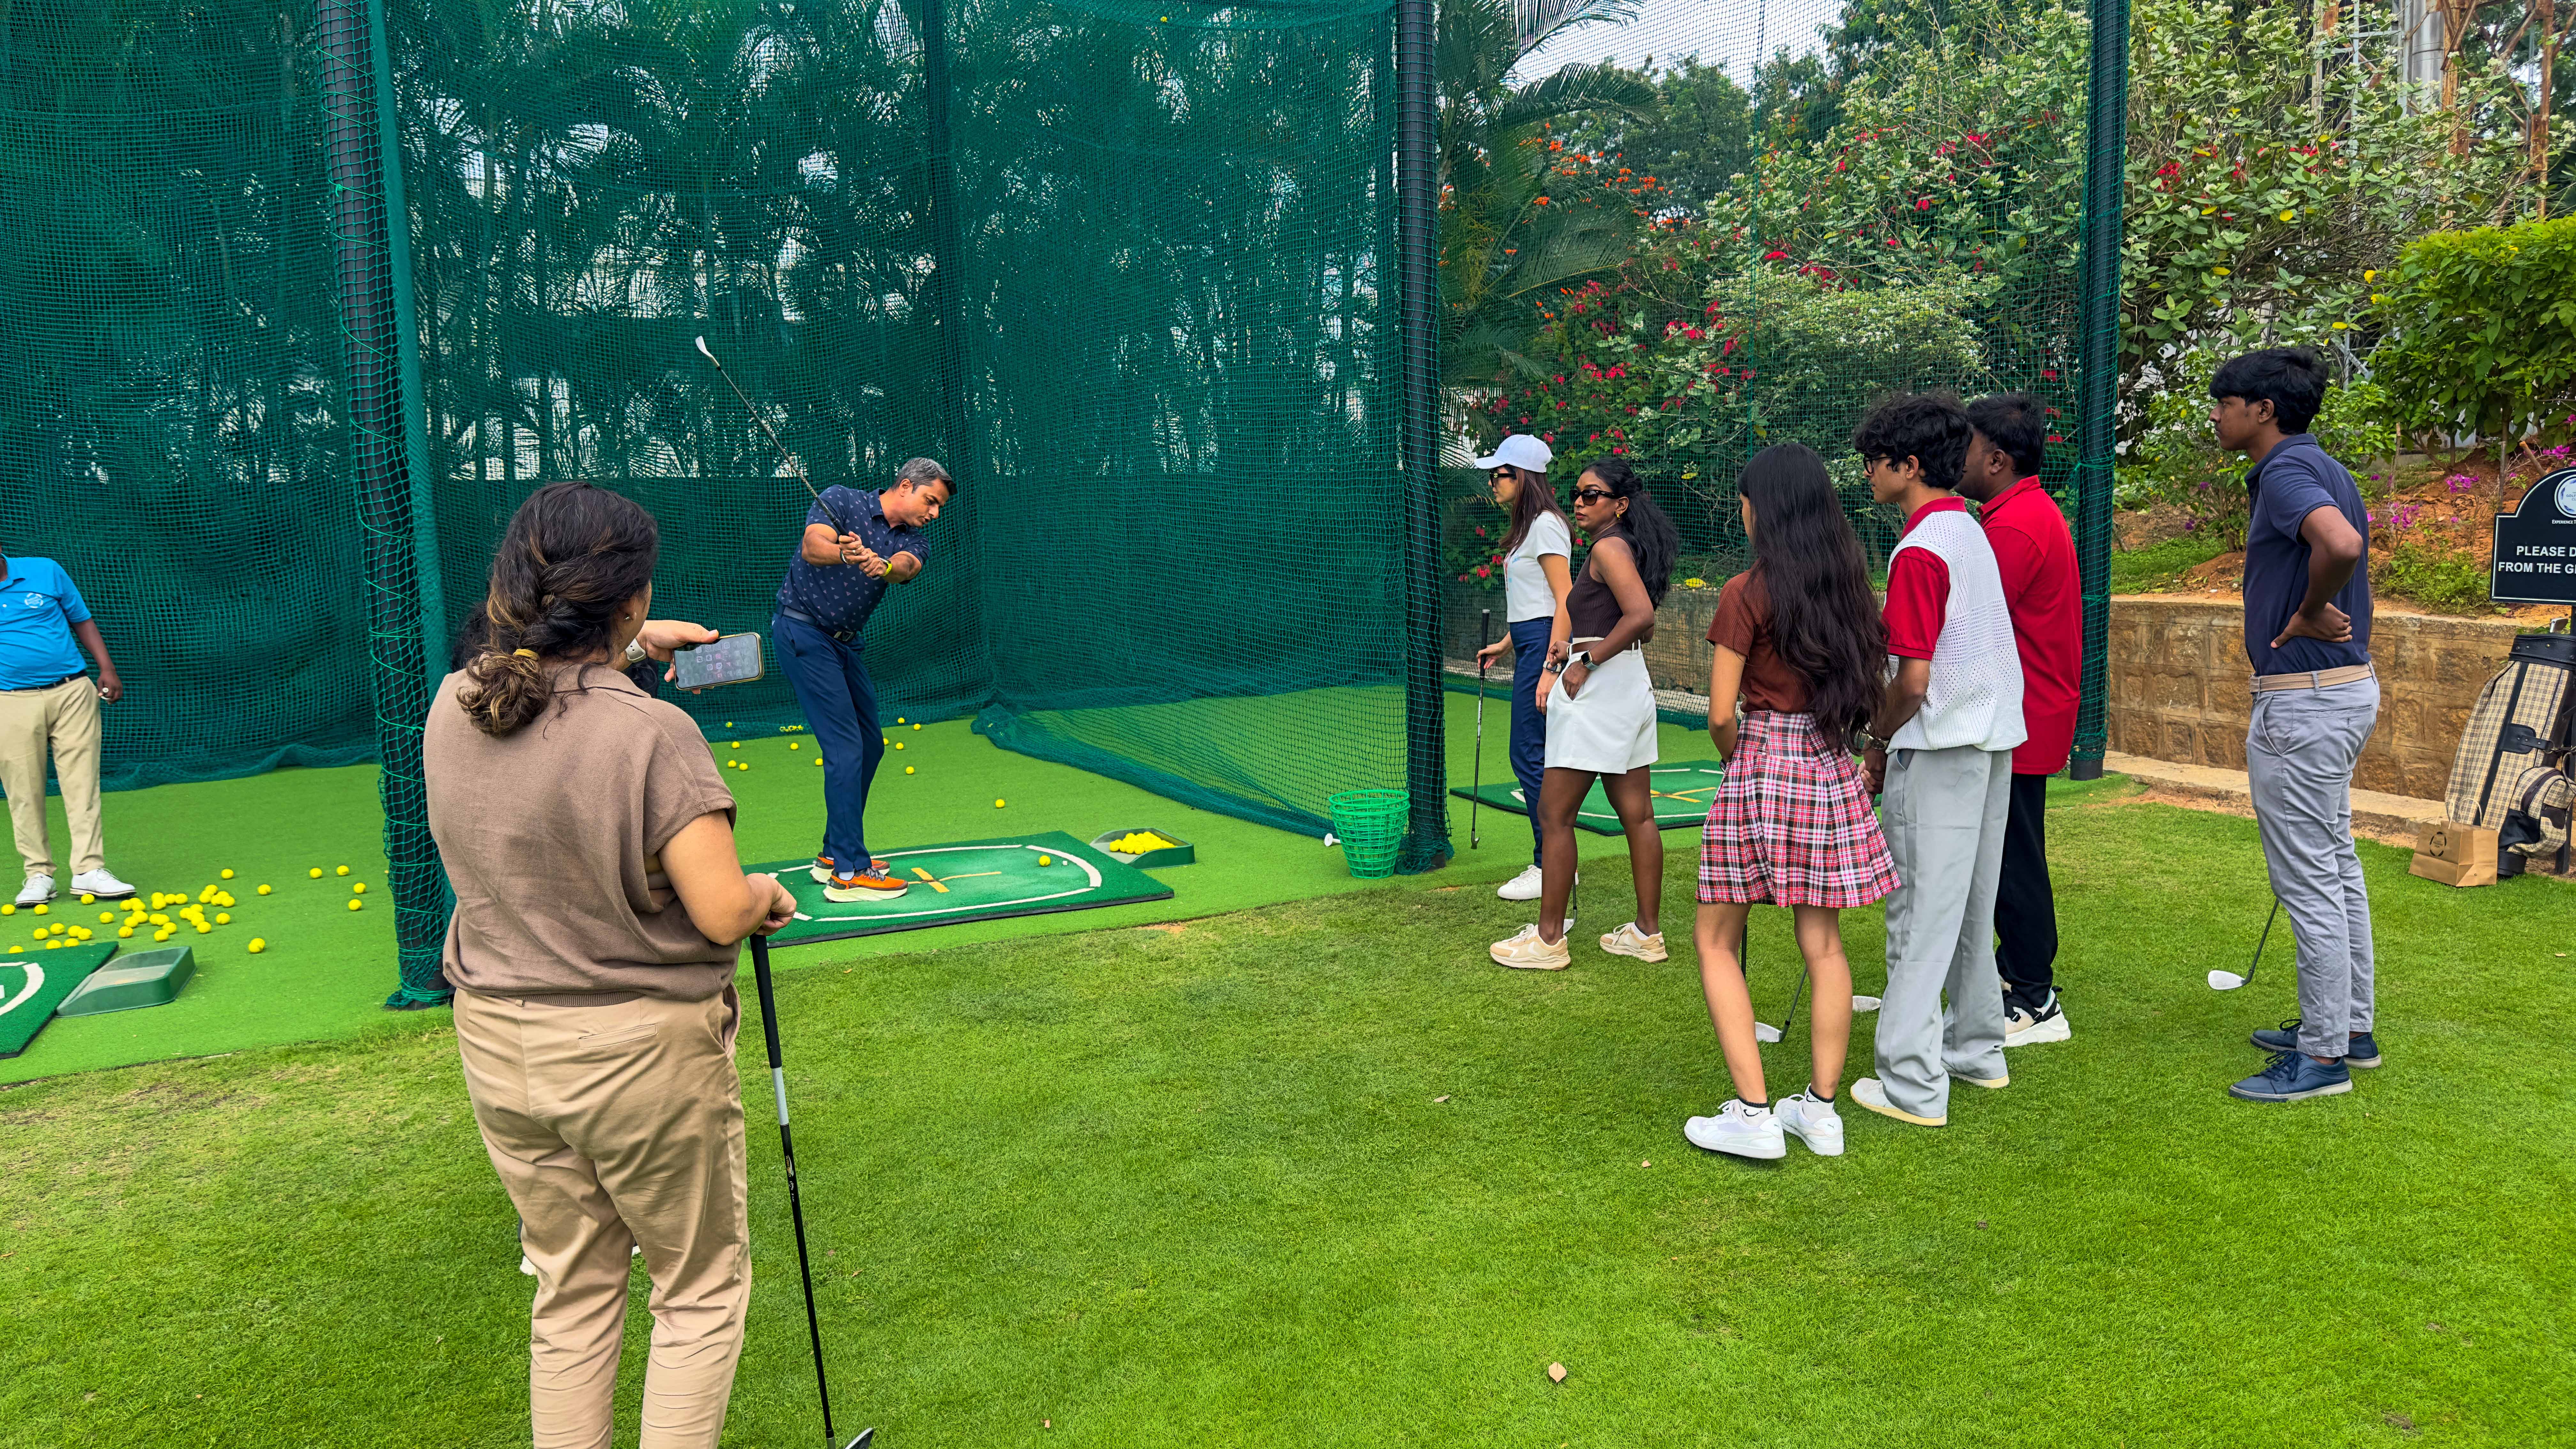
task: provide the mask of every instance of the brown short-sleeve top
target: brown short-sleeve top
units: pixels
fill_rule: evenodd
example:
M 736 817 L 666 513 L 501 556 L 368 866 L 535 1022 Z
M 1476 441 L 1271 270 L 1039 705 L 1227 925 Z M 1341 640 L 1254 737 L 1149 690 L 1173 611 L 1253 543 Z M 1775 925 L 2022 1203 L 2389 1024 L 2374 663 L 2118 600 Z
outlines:
M 735 976 L 738 946 L 712 943 L 696 929 L 653 858 L 686 825 L 711 812 L 732 816 L 733 800 L 696 725 L 676 705 L 650 698 L 614 668 L 565 666 L 555 671 L 556 704 L 506 739 L 483 734 L 456 701 L 463 674 L 443 680 L 424 725 L 423 754 L 429 824 L 456 896 L 442 962 L 450 983 L 481 994 L 627 992 L 690 1001 L 716 997 Z
M 1732 651 L 1746 660 L 1739 693 L 1742 709 L 1791 713 L 1805 712 L 1810 697 L 1806 680 L 1778 655 L 1773 628 L 1773 606 L 1766 583 L 1757 573 L 1749 571 L 1731 578 L 1722 588 L 1718 608 L 1707 635 L 1709 643 Z

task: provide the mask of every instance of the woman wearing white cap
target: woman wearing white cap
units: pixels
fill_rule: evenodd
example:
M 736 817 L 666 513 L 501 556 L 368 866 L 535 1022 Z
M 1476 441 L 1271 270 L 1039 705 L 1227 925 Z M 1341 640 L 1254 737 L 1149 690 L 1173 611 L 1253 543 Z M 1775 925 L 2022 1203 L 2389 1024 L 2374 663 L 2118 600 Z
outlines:
M 1536 900 L 1542 892 L 1540 798 L 1547 733 L 1542 698 L 1556 678 L 1545 671 L 1552 623 L 1572 585 L 1570 527 L 1546 475 L 1553 453 L 1536 435 L 1515 434 L 1502 439 L 1493 454 L 1475 460 L 1478 467 L 1490 470 L 1490 492 L 1509 520 L 1502 545 L 1508 637 L 1486 646 L 1478 662 L 1489 663 L 1508 648 L 1513 652 L 1513 685 L 1509 751 L 1512 768 L 1531 821 L 1533 844 L 1530 866 L 1500 887 L 1497 894 L 1506 900 Z

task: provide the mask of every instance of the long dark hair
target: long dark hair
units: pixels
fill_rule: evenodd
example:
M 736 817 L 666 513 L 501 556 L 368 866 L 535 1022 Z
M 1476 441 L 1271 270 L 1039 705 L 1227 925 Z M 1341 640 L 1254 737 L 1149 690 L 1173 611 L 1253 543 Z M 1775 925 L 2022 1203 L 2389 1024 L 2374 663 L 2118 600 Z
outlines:
M 1508 528 L 1499 551 L 1507 557 L 1521 546 L 1530 529 L 1540 517 L 1552 514 L 1567 522 L 1570 536 L 1571 526 L 1555 493 L 1554 487 L 1543 472 L 1514 467 L 1518 490 L 1510 507 Z
M 1870 717 L 1881 696 L 1886 647 L 1884 624 L 1871 592 L 1865 558 L 1821 457 L 1803 444 L 1785 443 L 1765 449 L 1742 468 L 1738 487 L 1754 511 L 1753 570 L 1761 579 L 1770 601 L 1772 631 L 1779 657 L 1805 681 L 1817 728 L 1831 749 L 1847 750 L 1853 732 Z
M 609 643 L 619 608 L 649 585 L 658 555 L 658 529 L 651 515 L 634 501 L 583 482 L 561 482 L 541 488 L 521 505 L 511 520 L 493 562 L 484 609 L 486 629 L 457 698 L 480 730 L 504 738 L 534 721 L 552 701 L 554 691 L 544 664 L 587 655 Z
M 1666 594 L 1681 544 L 1675 523 L 1646 490 L 1634 467 L 1623 458 L 1612 457 L 1592 462 L 1581 471 L 1628 504 L 1623 523 L 1641 580 L 1653 605 L 1659 607 Z

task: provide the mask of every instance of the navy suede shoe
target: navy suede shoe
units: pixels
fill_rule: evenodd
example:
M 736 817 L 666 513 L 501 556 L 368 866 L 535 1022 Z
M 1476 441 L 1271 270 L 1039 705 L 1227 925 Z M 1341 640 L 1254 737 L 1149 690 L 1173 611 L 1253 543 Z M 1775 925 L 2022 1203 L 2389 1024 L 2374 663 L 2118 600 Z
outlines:
M 2276 1053 L 2264 1071 L 2229 1086 L 2229 1095 L 2249 1101 L 2284 1102 L 2351 1091 L 2350 1073 L 2342 1062 L 2319 1063 L 2305 1053 L 2288 1051 Z
M 2294 1052 L 2299 1050 L 2299 1030 L 2303 1020 L 2295 1017 L 2283 1022 L 2278 1029 L 2259 1030 L 2251 1034 L 2250 1041 L 2260 1049 L 2269 1052 Z M 2343 1060 L 2347 1067 L 2367 1069 L 2382 1066 L 2383 1060 L 2372 1032 L 2349 1037 Z

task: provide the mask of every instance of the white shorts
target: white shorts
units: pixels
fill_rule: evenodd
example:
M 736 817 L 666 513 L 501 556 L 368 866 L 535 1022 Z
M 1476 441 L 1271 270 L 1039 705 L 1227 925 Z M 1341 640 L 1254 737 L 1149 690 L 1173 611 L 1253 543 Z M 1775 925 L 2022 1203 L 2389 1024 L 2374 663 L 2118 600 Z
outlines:
M 1562 690 L 1562 678 L 1547 700 L 1545 767 L 1576 769 L 1603 774 L 1621 774 L 1656 762 L 1656 703 L 1642 651 L 1630 647 L 1590 672 L 1577 696 L 1569 698 Z

